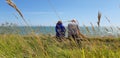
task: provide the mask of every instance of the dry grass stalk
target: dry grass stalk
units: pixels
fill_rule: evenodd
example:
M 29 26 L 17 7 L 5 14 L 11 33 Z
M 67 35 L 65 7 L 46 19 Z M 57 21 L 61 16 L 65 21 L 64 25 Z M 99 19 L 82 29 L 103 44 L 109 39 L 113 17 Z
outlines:
M 109 30 L 105 27 L 104 29 L 108 32 Z
M 89 29 L 86 25 L 86 30 L 90 33 Z
M 25 21 L 24 17 L 21 12 L 17 7 L 12 1 L 13 0 L 6 0 L 7 4 L 14 8 L 19 14 L 27 25 L 28 25 L 26 19 Z
M 82 38 L 86 38 L 86 36 L 84 36 L 79 30 L 78 32 L 80 37 Z
M 16 19 L 18 19 L 17 15 L 13 14 L 14 15 Z
M 92 25 L 92 30 L 95 32 L 96 31 L 92 23 L 90 21 L 91 27 Z
M 111 26 L 110 28 L 112 31 L 113 33 L 113 28 Z
M 106 16 L 105 17 L 110 24 L 110 19 Z
M 117 28 L 119 31 L 120 29 L 119 27 L 118 27 Z
M 98 12 L 98 23 L 97 21 L 98 26 L 100 26 L 101 14 L 102 13 Z
M 89 28 L 85 25 L 83 23 L 83 25 L 88 32 L 90 33 Z

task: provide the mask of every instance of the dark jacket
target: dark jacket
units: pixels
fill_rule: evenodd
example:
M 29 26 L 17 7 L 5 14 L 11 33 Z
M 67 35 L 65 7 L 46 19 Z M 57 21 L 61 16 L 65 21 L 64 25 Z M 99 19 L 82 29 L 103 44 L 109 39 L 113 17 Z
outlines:
M 66 30 L 64 26 L 61 24 L 59 24 L 57 23 L 55 28 L 56 32 L 56 37 L 64 37 L 65 35 Z

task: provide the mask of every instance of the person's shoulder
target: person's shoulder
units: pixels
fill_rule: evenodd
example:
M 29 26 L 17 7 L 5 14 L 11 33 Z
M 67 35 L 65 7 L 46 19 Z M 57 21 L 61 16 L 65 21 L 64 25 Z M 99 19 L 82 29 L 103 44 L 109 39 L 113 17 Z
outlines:
M 69 25 L 74 24 L 71 22 L 69 23 L 67 24 Z
M 70 26 L 74 24 L 70 23 L 67 25 Z
M 69 25 L 79 25 L 76 23 L 69 23 Z

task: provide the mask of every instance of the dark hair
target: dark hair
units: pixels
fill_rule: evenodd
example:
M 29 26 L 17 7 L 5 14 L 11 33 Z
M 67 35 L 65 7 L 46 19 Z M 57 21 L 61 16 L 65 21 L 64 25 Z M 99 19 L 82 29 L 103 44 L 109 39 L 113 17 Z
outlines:
M 58 24 L 62 24 L 62 21 L 58 21 L 57 24 L 58 26 Z

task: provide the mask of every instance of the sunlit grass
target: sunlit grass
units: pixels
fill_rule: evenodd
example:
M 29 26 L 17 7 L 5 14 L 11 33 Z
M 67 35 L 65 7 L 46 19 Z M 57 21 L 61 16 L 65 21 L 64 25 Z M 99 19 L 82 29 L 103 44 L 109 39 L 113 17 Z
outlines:
M 37 35 L 33 33 L 34 34 L 24 35 L 26 36 L 13 34 L 12 35 L 8 35 L 4 34 L 5 35 L 0 35 L 0 57 L 5 58 L 15 58 L 13 57 L 20 58 L 26 57 L 31 58 L 120 58 L 120 48 L 119 50 L 120 46 L 120 42 L 119 38 L 115 39 L 114 37 L 113 39 L 107 38 L 92 38 L 88 40 L 82 40 L 80 44 L 76 43 L 77 42 L 67 40 L 67 39 L 61 42 L 58 42 L 55 37 L 52 37 L 48 35 Z

